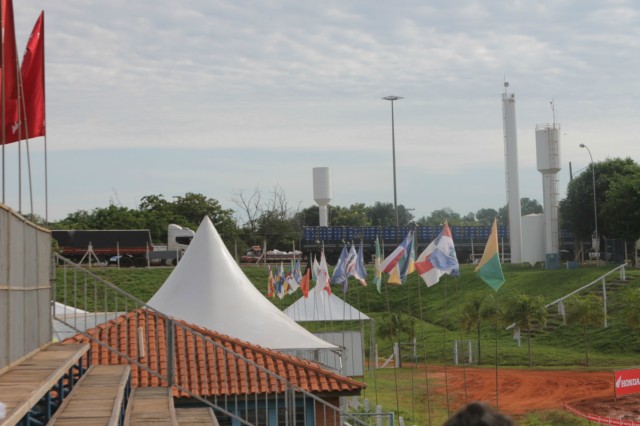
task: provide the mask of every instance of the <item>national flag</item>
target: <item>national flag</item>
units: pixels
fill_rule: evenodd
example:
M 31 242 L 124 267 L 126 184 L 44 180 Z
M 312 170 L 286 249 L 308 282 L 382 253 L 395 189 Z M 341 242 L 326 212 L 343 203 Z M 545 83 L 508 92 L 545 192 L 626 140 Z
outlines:
M 395 264 L 397 265 L 390 271 L 389 276 L 387 280 L 387 284 L 390 285 L 400 285 L 404 282 L 401 278 L 400 269 L 399 264 Z
M 324 290 L 330 295 L 331 295 L 330 281 L 326 259 L 324 252 L 322 249 L 319 267 L 317 270 L 317 278 L 316 282 L 315 291 L 318 293 Z
M 382 257 L 378 236 L 376 236 L 375 247 L 375 260 L 374 273 L 374 277 L 373 281 L 379 293 L 381 293 L 382 278 L 381 261 L 381 255 Z
M 1 29 L 2 35 L 2 42 L 0 46 L 0 53 L 2 56 L 2 67 L 0 70 L 0 78 L 3 83 L 0 102 L 4 102 L 4 129 L 0 129 L 2 133 L 0 137 L 0 144 L 14 142 L 19 139 L 10 138 L 18 128 L 18 60 L 15 33 L 14 17 L 12 0 L 1 0 L 1 9 L 0 14 L 2 25 Z
M 286 294 L 290 294 L 294 292 L 299 288 L 299 282 L 300 282 L 298 277 L 301 277 L 301 274 L 299 270 L 300 266 L 299 265 L 299 259 L 295 263 L 292 259 L 292 263 L 290 267 L 290 271 L 286 277 L 286 281 L 288 285 L 288 290 L 287 288 Z M 297 272 L 295 271 L 297 266 Z
M 44 12 L 42 12 L 35 24 L 25 50 L 21 67 L 21 72 L 23 100 L 20 106 L 20 118 L 16 117 L 16 121 L 6 135 L 6 142 L 10 143 L 23 139 L 45 136 L 45 92 L 44 69 Z M 21 123 L 18 131 L 17 120 Z
M 268 284 L 268 288 L 267 297 L 272 299 L 275 295 L 274 279 L 273 272 L 270 264 L 268 267 L 269 273 Z
M 364 280 L 366 279 L 367 275 L 364 258 L 364 254 L 363 243 L 362 239 L 361 239 L 358 251 L 357 258 L 356 267 L 356 271 L 361 278 L 363 280 L 361 281 L 366 287 L 366 283 Z
M 305 298 L 308 298 L 311 277 L 312 273 L 312 269 L 311 262 L 308 262 L 304 273 L 301 278 L 300 284 L 300 288 L 302 293 Z
M 345 245 L 344 246 L 331 278 L 331 284 L 343 286 L 343 291 L 345 294 L 348 289 L 348 278 L 346 268 L 348 257 L 348 252 Z
M 415 247 L 416 245 L 415 238 L 414 238 L 411 243 L 411 247 L 409 253 L 406 275 L 413 273 L 415 270 L 416 251 Z
M 279 268 L 278 273 L 276 284 L 276 293 L 279 298 L 282 299 L 286 293 L 285 289 L 286 279 L 286 278 L 282 261 L 281 264 Z
M 312 268 L 312 279 L 315 281 L 317 281 L 318 273 L 320 266 L 314 253 L 313 257 Z
M 381 262 L 381 268 L 382 272 L 388 273 L 392 271 L 395 266 L 402 260 L 407 259 L 409 255 L 409 251 L 413 241 L 413 230 L 410 230 L 405 238 L 399 246 L 388 256 Z
M 497 223 L 496 218 L 494 220 L 491 231 L 485 247 L 483 255 L 478 265 L 476 266 L 475 271 L 479 277 L 497 292 L 505 281 L 500 262 L 498 246 Z
M 353 244 L 350 249 L 348 254 L 345 268 L 347 276 L 356 278 L 363 286 L 366 286 L 366 283 L 364 279 L 360 274 L 358 270 L 358 259 L 359 257 Z
M 456 254 L 452 235 L 448 225 L 445 221 L 444 227 L 440 234 L 427 247 L 420 255 L 416 261 L 416 269 L 421 277 L 429 287 L 437 283 L 442 275 L 447 274 L 455 276 L 459 275 L 459 265 Z

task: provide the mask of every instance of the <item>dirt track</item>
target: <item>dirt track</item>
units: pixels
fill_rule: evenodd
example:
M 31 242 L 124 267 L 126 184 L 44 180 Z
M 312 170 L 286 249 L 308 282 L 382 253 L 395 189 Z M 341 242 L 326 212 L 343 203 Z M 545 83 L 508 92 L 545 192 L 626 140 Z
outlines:
M 498 405 L 500 410 L 513 415 L 519 415 L 531 411 L 550 409 L 562 409 L 561 402 L 569 402 L 581 410 L 605 416 L 604 407 L 612 405 L 613 389 L 613 373 L 608 372 L 544 371 L 501 368 L 498 371 L 499 395 Z M 458 408 L 467 401 L 475 400 L 485 401 L 496 406 L 496 370 L 490 369 L 448 367 L 446 371 L 449 398 L 452 408 Z M 433 369 L 429 366 L 429 376 L 440 383 L 435 392 L 445 394 L 445 372 L 442 367 Z M 467 399 L 465 399 L 465 373 L 466 379 Z M 605 406 L 599 400 L 608 400 Z

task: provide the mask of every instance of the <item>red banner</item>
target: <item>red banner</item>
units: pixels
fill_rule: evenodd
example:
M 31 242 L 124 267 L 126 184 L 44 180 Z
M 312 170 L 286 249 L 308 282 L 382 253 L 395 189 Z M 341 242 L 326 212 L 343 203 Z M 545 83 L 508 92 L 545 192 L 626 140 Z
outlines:
M 614 372 L 614 384 L 615 392 L 616 396 L 620 396 L 638 393 L 640 393 L 640 369 L 631 369 L 627 370 L 620 370 Z

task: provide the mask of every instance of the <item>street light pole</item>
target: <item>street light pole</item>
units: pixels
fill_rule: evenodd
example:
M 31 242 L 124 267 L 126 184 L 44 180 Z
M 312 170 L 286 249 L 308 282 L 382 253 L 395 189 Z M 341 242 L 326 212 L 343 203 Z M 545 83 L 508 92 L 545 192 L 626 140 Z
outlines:
M 395 144 L 394 118 L 394 102 L 404 98 L 397 96 L 387 96 L 381 99 L 391 101 L 391 110 L 392 132 L 392 147 L 393 169 L 393 176 L 394 198 L 394 207 L 396 223 L 396 227 L 400 226 L 399 225 L 399 217 L 397 205 L 397 197 L 396 174 Z
M 600 243 L 598 231 L 597 218 L 596 195 L 595 173 L 595 169 L 592 155 L 589 149 L 586 145 L 581 143 L 579 146 L 586 149 L 589 154 L 591 162 L 592 174 L 593 195 L 594 217 L 595 226 L 596 254 L 596 266 L 598 265 L 599 259 L 599 243 Z

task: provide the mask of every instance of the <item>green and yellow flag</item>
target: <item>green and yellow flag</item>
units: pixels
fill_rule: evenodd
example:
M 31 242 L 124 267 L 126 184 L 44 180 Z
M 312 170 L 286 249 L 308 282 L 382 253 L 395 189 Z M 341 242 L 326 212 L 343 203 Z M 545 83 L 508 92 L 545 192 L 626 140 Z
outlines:
M 486 244 L 483 255 L 478 265 L 476 266 L 475 271 L 479 277 L 497 292 L 505 281 L 500 262 L 498 246 L 497 223 L 495 218 L 494 220 L 490 234 Z

